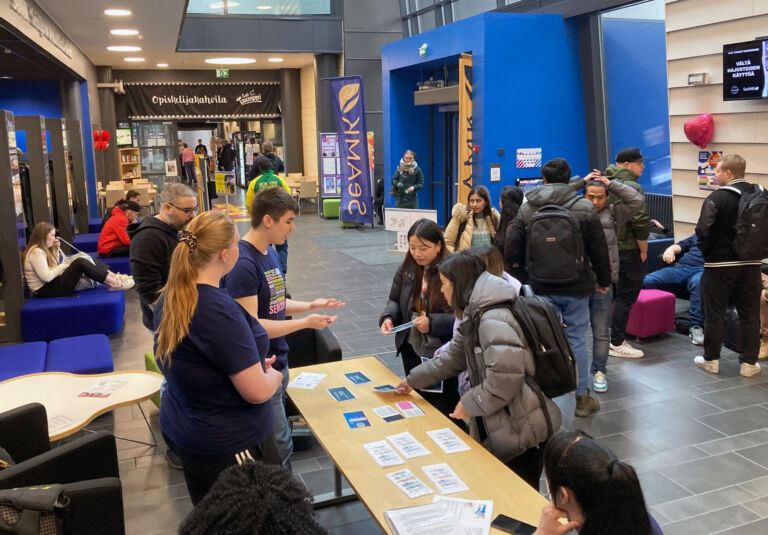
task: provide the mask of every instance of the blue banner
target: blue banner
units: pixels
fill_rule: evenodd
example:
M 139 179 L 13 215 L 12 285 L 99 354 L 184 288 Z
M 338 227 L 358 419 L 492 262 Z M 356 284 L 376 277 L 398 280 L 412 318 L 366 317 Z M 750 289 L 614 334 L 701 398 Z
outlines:
M 373 216 L 367 136 L 364 107 L 362 80 L 360 76 L 347 76 L 330 79 L 332 101 L 339 140 L 341 187 L 341 203 L 340 218 L 342 222 L 373 224 Z

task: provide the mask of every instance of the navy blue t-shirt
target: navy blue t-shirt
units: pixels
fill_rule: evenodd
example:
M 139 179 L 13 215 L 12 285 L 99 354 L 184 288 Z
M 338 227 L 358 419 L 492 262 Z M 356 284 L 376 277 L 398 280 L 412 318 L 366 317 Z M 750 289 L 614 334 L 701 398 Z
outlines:
M 263 319 L 276 320 L 284 320 L 286 316 L 286 290 L 284 277 L 281 271 L 278 253 L 271 247 L 267 247 L 267 254 L 262 253 L 248 241 L 242 240 L 238 243 L 239 251 L 239 258 L 234 267 L 222 280 L 222 284 L 234 299 L 256 295 L 258 299 L 258 317 Z M 277 358 L 274 367 L 281 370 L 287 363 L 288 345 L 284 336 L 270 339 L 268 357 L 274 354 Z
M 170 367 L 157 362 L 168 382 L 162 398 L 159 422 L 162 431 L 184 452 L 199 455 L 229 455 L 258 444 L 273 432 L 274 422 L 273 412 L 269 403 L 253 404 L 243 399 L 231 381 L 231 376 L 259 362 L 263 364 L 269 344 L 267 334 L 263 327 L 222 289 L 198 283 L 198 303 L 189 327 L 189 334 L 183 338 L 170 357 Z M 156 331 L 163 316 L 164 297 L 160 297 L 154 312 L 154 324 Z M 157 343 L 155 334 L 155 352 Z

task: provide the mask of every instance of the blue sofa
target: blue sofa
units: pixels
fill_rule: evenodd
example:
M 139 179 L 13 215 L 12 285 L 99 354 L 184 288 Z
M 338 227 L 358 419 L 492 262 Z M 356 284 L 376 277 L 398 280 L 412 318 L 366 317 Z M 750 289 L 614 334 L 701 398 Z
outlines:
M 114 371 L 111 348 L 108 337 L 102 334 L 89 335 L 70 337 L 54 340 L 49 343 L 41 342 L 32 342 L 0 347 L 0 381 L 27 374 L 46 372 L 64 372 L 82 374 L 110 373 Z

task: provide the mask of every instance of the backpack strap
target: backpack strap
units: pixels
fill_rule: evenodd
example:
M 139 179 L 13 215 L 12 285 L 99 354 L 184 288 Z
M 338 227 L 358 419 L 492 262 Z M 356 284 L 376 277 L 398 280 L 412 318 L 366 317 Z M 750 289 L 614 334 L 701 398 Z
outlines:
M 548 433 L 548 437 L 550 437 L 554 434 L 554 430 L 551 416 L 546 404 L 546 397 L 534 378 L 527 373 L 525 377 L 525 382 L 538 397 L 545 419 Z
M 562 206 L 570 211 L 573 206 L 580 198 L 581 197 L 576 196 L 575 197 L 563 205 Z
M 730 191 L 736 193 L 741 198 L 742 194 L 741 190 L 735 187 L 726 185 L 719 188 L 722 190 L 725 190 Z

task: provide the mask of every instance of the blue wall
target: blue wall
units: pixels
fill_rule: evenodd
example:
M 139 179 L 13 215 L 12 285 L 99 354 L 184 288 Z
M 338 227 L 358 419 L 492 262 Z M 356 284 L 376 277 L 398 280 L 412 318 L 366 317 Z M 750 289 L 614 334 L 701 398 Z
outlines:
M 664 21 L 634 20 L 603 18 L 603 33 L 611 160 L 621 148 L 632 146 L 639 147 L 646 158 L 646 169 L 640 181 L 647 193 L 671 194 L 671 176 L 665 26 Z
M 12 111 L 15 115 L 41 115 L 45 117 L 62 117 L 61 101 L 58 81 L 28 81 L 0 80 L 0 109 Z M 26 137 L 24 132 L 18 132 L 17 137 L 17 146 L 26 154 Z
M 429 144 L 428 107 L 413 105 L 413 93 L 422 70 L 436 63 L 456 63 L 461 52 L 471 52 L 473 56 L 474 144 L 479 145 L 474 171 L 476 182 L 487 185 L 496 206 L 501 186 L 514 183 L 516 177 L 538 176 L 539 169 L 516 169 L 516 148 L 543 147 L 543 161 L 556 157 L 567 157 L 576 173 L 585 173 L 587 165 L 581 73 L 578 45 L 575 32 L 565 24 L 561 16 L 497 13 L 485 13 L 382 47 L 382 60 L 385 173 L 391 177 L 403 151 L 408 148 L 416 149 L 422 169 L 427 162 Z M 488 183 L 490 164 L 501 164 L 502 182 Z M 420 207 L 428 209 L 428 184 L 420 194 Z M 423 43 L 429 45 L 426 58 L 419 57 L 418 48 Z M 435 197 L 435 208 L 442 212 L 440 201 Z M 444 180 L 435 165 L 436 180 Z M 424 169 L 428 181 L 433 169 Z M 387 196 L 387 205 L 393 205 L 394 198 Z M 504 150 L 504 156 L 498 156 L 499 148 Z M 443 154 L 436 151 L 436 162 Z M 434 125 L 442 128 L 441 120 Z

